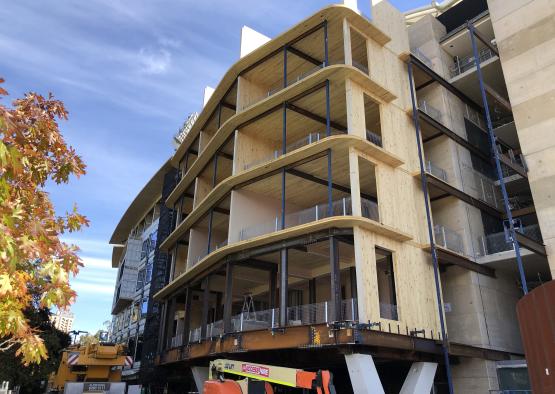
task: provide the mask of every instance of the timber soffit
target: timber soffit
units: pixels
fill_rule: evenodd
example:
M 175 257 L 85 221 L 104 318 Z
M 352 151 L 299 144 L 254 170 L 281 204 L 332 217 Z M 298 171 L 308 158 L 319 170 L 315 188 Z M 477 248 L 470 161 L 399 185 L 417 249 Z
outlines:
M 172 165 L 176 167 L 188 148 L 197 136 L 203 126 L 208 120 L 220 101 L 228 90 L 235 82 L 240 73 L 265 56 L 279 49 L 289 42 L 309 29 L 326 20 L 330 20 L 342 18 L 347 18 L 351 24 L 382 46 L 389 42 L 392 39 L 376 27 L 373 23 L 350 8 L 346 6 L 337 4 L 328 6 L 324 8 L 316 13 L 242 58 L 229 68 L 200 114 L 193 126 L 175 153 L 171 160 Z
M 207 213 L 210 208 L 215 205 L 234 188 L 244 183 L 292 165 L 296 165 L 300 161 L 311 156 L 325 152 L 328 149 L 337 149 L 346 148 L 350 146 L 357 148 L 361 152 L 366 153 L 378 158 L 385 163 L 394 167 L 400 166 L 404 162 L 394 155 L 371 143 L 357 136 L 351 135 L 335 135 L 321 140 L 293 151 L 276 159 L 260 164 L 238 174 L 226 178 L 210 191 L 188 216 L 184 219 L 164 241 L 160 246 L 161 249 L 166 250 L 170 248 L 190 228 Z
M 389 103 L 397 97 L 391 92 L 373 81 L 359 69 L 348 65 L 340 64 L 326 67 L 267 98 L 230 117 L 219 129 L 211 139 L 181 180 L 166 200 L 166 205 L 170 208 L 190 185 L 217 151 L 240 125 L 275 108 L 281 107 L 282 102 L 294 99 L 298 95 L 307 90 L 309 86 L 315 86 L 326 79 L 335 80 L 342 80 L 349 78 L 360 84 L 374 99 L 381 103 Z M 385 154 L 376 158 L 388 163 L 386 156 L 391 156 L 390 165 L 398 165 L 402 164 L 401 160 L 385 150 L 381 149 Z M 394 164 L 397 160 L 398 164 Z
M 159 300 L 170 294 L 192 279 L 215 265 L 227 256 L 242 250 L 273 243 L 331 228 L 344 228 L 361 227 L 388 237 L 399 242 L 405 242 L 411 240 L 412 236 L 399 230 L 367 218 L 352 216 L 336 216 L 281 230 L 268 234 L 261 235 L 248 240 L 236 242 L 222 247 L 210 253 L 192 267 L 175 279 L 154 295 L 155 299 Z
M 167 160 L 145 185 L 130 204 L 118 223 L 109 241 L 110 244 L 124 244 L 126 241 L 132 229 L 135 225 L 147 212 L 152 206 L 161 196 L 162 185 L 165 175 L 171 167 L 170 160 Z

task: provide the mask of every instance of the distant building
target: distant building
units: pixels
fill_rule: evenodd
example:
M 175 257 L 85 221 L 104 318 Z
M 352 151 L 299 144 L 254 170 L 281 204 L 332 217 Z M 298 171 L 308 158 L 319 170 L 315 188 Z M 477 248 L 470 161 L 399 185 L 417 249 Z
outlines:
M 67 310 L 58 310 L 55 314 L 50 317 L 50 319 L 53 324 L 57 329 L 66 333 L 72 330 L 74 319 L 74 315 L 71 311 Z

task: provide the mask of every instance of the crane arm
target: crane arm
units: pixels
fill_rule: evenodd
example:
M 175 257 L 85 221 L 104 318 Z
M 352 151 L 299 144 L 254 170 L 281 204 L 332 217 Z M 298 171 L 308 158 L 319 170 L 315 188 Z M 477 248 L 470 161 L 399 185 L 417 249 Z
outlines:
M 209 379 L 213 380 L 222 374 L 226 373 L 290 387 L 310 389 L 315 390 L 319 394 L 336 394 L 332 379 L 332 375 L 328 370 L 323 370 L 316 372 L 310 372 L 299 369 L 245 362 L 241 361 L 222 359 L 218 359 L 210 362 L 209 375 Z

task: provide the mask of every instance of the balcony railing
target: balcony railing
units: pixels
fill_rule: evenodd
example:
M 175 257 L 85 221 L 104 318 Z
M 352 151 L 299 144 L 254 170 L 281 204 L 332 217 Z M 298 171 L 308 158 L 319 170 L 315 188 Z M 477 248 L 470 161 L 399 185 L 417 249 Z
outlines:
M 501 192 L 499 186 L 495 185 L 495 181 L 470 167 L 463 165 L 461 169 L 463 190 L 466 193 L 494 207 L 498 208 L 501 198 Z
M 232 332 L 242 332 L 271 329 L 279 326 L 279 308 L 260 311 L 244 312 L 231 317 L 231 326 Z M 288 325 L 292 326 L 316 324 L 322 324 L 332 322 L 331 315 L 331 305 L 328 301 L 319 303 L 293 306 L 287 307 L 287 313 Z M 341 319 L 347 321 L 354 321 L 358 320 L 358 307 L 356 298 L 342 300 L 341 309 Z M 219 320 L 207 325 L 206 334 L 208 338 L 215 338 L 224 335 L 223 324 L 223 320 Z M 193 343 L 201 341 L 201 327 L 190 330 L 189 341 Z M 168 344 L 172 347 L 182 346 L 182 335 L 171 338 Z M 390 309 L 391 306 L 383 306 Z
M 449 177 L 447 171 L 431 162 L 432 161 L 427 161 L 425 164 L 426 173 L 427 172 L 432 175 L 439 179 L 443 180 L 444 182 L 448 183 L 450 182 Z
M 286 146 L 286 152 L 288 153 L 307 145 L 320 141 L 323 138 L 327 135 L 324 133 L 315 132 L 317 133 L 311 133 L 307 136 L 300 139 Z M 246 170 L 260 164 L 265 163 L 278 158 L 282 155 L 282 150 L 281 149 L 275 150 L 271 154 L 259 159 L 257 159 L 251 162 L 244 164 L 244 170 Z
M 436 244 L 457 253 L 462 254 L 466 254 L 465 250 L 463 237 L 460 233 L 442 225 L 434 225 L 434 236 Z
M 433 64 L 430 58 L 427 57 L 420 49 L 421 48 L 413 48 L 415 49 L 411 49 L 411 53 L 425 64 L 430 68 L 432 68 Z
M 370 142 L 380 147 L 382 147 L 382 139 L 380 135 L 369 130 L 366 130 L 366 139 Z
M 477 252 L 478 256 L 484 256 L 507 251 L 514 250 L 509 231 L 506 228 L 505 231 L 501 232 L 478 237 L 478 241 Z M 541 243 L 542 241 L 541 233 L 538 224 L 532 225 L 514 229 L 516 231 L 536 241 Z
M 442 114 L 440 110 L 430 105 L 427 101 L 424 100 L 420 100 L 418 106 L 419 109 L 435 120 L 440 123 L 442 123 Z
M 288 86 L 293 84 L 315 73 L 326 66 L 324 63 L 321 64 L 307 71 L 303 72 L 292 78 L 288 78 L 287 85 Z M 274 85 L 268 89 L 267 93 L 267 97 L 269 97 L 280 91 L 284 89 L 283 82 L 279 82 Z M 251 105 L 260 100 L 255 100 L 248 104 Z
M 360 70 L 364 73 L 366 74 L 370 74 L 369 73 L 368 65 L 365 65 L 361 63 L 356 61 L 353 58 L 352 63 L 352 65 L 356 68 Z
M 463 58 L 456 58 L 453 66 L 450 67 L 450 72 L 452 78 L 457 76 L 475 67 L 476 65 L 476 61 L 475 56 L 471 55 Z M 479 59 L 481 63 L 487 60 L 496 56 L 493 52 L 489 47 L 483 47 L 479 52 Z
M 352 215 L 352 204 L 350 196 L 332 202 L 331 216 L 330 214 L 327 203 L 319 204 L 303 210 L 291 213 L 285 215 L 285 224 L 284 228 L 288 228 L 320 220 L 332 216 L 345 216 Z M 241 229 L 239 233 L 239 240 L 246 240 L 266 234 L 278 231 L 282 229 L 280 216 L 276 215 L 272 221 Z M 366 199 L 361 199 L 362 216 L 377 221 L 379 218 L 377 203 Z

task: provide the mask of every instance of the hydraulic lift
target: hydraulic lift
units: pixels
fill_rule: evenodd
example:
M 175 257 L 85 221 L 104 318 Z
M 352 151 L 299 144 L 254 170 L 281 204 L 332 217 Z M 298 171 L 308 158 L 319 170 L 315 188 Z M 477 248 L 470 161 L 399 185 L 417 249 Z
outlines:
M 316 372 L 310 372 L 299 369 L 252 363 L 247 362 L 223 359 L 218 359 L 210 362 L 209 373 L 209 380 L 205 382 L 204 389 L 204 394 L 275 394 L 271 385 L 276 385 L 313 390 L 318 394 L 336 394 L 332 379 L 332 373 L 326 370 L 320 370 Z M 245 377 L 241 380 L 224 379 L 224 374 L 228 374 Z

